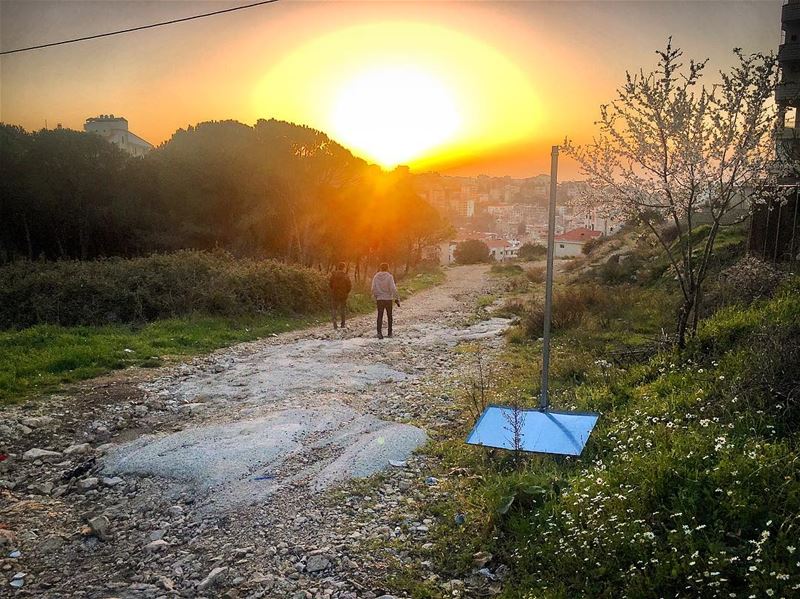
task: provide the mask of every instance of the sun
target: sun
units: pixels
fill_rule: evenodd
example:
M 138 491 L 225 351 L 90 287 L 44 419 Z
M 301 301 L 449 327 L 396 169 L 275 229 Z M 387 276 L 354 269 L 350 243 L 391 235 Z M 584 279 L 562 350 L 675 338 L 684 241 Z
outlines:
M 252 89 L 252 118 L 271 117 L 304 124 L 325 132 L 359 156 L 388 168 L 401 164 L 419 172 L 463 164 L 476 157 L 506 150 L 532 138 L 544 123 L 538 97 L 528 75 L 494 46 L 461 32 L 433 24 L 401 21 L 387 21 L 348 26 L 304 42 L 275 62 Z
M 391 168 L 423 155 L 452 139 L 458 134 L 462 121 L 454 94 L 441 79 L 419 67 L 408 65 L 388 65 L 381 67 L 372 67 L 357 73 L 343 83 L 333 102 L 329 118 L 332 136 L 358 153 L 374 160 L 386 168 Z

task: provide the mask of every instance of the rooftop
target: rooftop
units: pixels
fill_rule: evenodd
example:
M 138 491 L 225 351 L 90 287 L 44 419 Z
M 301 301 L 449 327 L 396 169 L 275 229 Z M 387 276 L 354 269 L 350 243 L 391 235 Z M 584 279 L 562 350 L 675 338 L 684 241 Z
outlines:
M 585 227 L 580 227 L 555 236 L 555 240 L 562 241 L 587 241 L 594 238 L 600 237 L 603 234 L 599 231 L 592 230 Z

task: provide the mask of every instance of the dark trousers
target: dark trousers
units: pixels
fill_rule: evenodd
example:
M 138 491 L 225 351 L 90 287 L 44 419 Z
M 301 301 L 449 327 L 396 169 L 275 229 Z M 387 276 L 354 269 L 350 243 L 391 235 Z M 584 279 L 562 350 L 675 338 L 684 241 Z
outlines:
M 347 298 L 331 298 L 331 311 L 334 328 L 337 328 L 337 316 L 341 321 L 341 326 L 344 327 L 345 325 Z
M 382 337 L 383 319 L 384 310 L 387 316 L 388 331 L 387 332 L 389 336 L 392 336 L 392 326 L 393 322 L 392 313 L 392 300 L 377 300 L 377 332 L 379 337 Z

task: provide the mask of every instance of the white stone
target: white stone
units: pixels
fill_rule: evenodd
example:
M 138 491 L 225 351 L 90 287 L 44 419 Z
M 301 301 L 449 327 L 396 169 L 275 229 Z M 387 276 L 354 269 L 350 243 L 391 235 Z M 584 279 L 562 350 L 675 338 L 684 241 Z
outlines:
M 44 459 L 50 459 L 57 458 L 62 456 L 61 452 L 42 449 L 40 448 L 33 448 L 23 453 L 23 459 L 29 460 Z
M 66 448 L 63 453 L 66 455 L 78 455 L 85 454 L 91 452 L 91 445 L 88 443 L 81 443 L 72 445 Z

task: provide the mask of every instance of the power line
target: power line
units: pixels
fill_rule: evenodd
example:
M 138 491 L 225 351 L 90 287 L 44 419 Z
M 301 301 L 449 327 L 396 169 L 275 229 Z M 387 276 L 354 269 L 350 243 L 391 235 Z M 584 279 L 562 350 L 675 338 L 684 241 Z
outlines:
M 5 51 L 0 51 L 0 55 L 5 55 L 78 42 L 117 35 L 188 21 L 222 14 L 251 8 L 274 3 L 280 0 L 265 0 L 259 2 L 192 16 L 170 20 L 126 29 L 59 41 Z

